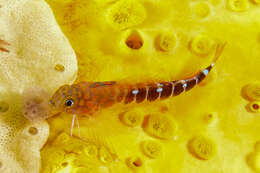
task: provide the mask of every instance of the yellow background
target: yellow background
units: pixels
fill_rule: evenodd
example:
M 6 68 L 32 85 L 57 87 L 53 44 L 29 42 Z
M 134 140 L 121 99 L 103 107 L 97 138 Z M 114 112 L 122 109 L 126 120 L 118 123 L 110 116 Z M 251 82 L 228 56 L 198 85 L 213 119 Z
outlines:
M 214 69 L 203 84 L 186 93 L 174 98 L 159 102 L 128 105 L 119 104 L 107 109 L 98 112 L 90 117 L 79 117 L 81 137 L 87 141 L 69 137 L 72 115 L 61 114 L 50 119 L 50 135 L 48 144 L 41 151 L 43 172 L 87 172 L 128 172 L 135 171 L 153 173 L 166 172 L 193 173 L 247 173 L 260 170 L 260 157 L 255 144 L 259 140 L 260 124 L 260 114 L 248 110 L 247 105 L 251 102 L 242 95 L 242 88 L 250 83 L 260 81 L 260 5 L 253 1 L 239 0 L 228 1 L 222 0 L 126 0 L 47 0 L 52 9 L 59 24 L 75 51 L 77 56 L 79 68 L 78 81 L 103 81 L 107 80 L 126 81 L 133 83 L 143 81 L 174 80 L 186 77 L 209 65 L 213 58 L 214 49 L 210 49 L 209 54 L 203 56 L 195 53 L 189 48 L 189 44 L 201 34 L 210 39 L 214 45 L 221 42 L 227 42 L 225 49 Z M 146 132 L 140 123 L 133 127 L 127 126 L 119 117 L 124 112 L 136 112 L 141 118 L 153 114 L 165 116 L 177 125 L 177 130 L 171 139 L 161 139 Z M 211 140 L 212 147 L 216 147 L 216 152 L 207 160 L 201 160 L 189 151 L 188 142 L 196 136 L 203 136 Z M 160 50 L 156 45 L 156 40 L 159 35 L 169 31 L 173 32 L 176 38 L 174 49 L 168 52 Z M 144 140 L 152 140 L 161 146 L 161 152 L 157 157 L 152 159 L 146 156 L 140 146 Z M 126 46 L 125 41 L 131 32 L 137 32 L 142 40 L 143 46 L 137 51 Z M 131 167 L 127 160 L 137 158 L 141 159 L 141 164 L 136 168 Z M 83 151 L 88 150 L 88 145 L 94 145 L 94 154 L 89 156 Z M 108 153 L 106 159 L 102 160 L 103 156 L 101 150 L 103 146 Z M 119 23 L 112 17 L 116 14 L 123 18 Z M 74 128 L 74 135 L 78 137 L 78 129 Z M 213 119 L 209 118 L 208 115 L 213 115 Z

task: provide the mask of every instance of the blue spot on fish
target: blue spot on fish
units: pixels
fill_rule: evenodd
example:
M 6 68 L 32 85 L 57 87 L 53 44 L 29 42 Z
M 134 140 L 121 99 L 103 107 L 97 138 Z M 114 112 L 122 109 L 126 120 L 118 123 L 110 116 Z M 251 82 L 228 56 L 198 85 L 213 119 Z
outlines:
M 133 94 L 135 95 L 139 93 L 139 91 L 137 90 L 133 90 L 132 93 Z
M 156 91 L 160 93 L 161 92 L 163 91 L 163 88 L 158 88 Z
M 204 75 L 208 75 L 209 71 L 206 69 L 203 71 Z

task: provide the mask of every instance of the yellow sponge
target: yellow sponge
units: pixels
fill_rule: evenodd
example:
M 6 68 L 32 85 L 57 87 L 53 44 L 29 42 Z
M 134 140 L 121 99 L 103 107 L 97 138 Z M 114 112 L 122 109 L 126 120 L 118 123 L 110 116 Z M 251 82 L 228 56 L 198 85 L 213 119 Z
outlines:
M 192 139 L 189 144 L 189 148 L 190 152 L 200 159 L 206 160 L 210 159 L 215 156 L 217 151 L 216 146 L 216 145 L 211 139 L 201 136 L 200 136 Z
M 140 172 L 156 173 L 165 172 L 187 173 L 192 172 L 215 172 L 244 173 L 259 172 L 259 146 L 252 152 L 255 143 L 259 143 L 259 72 L 260 57 L 259 0 L 110 0 L 46 0 L 50 5 L 60 26 L 72 45 L 61 32 L 49 7 L 43 0 L 0 0 L 0 133 L 0 172 L 42 172 L 46 173 L 83 172 L 113 172 L 117 173 Z M 99 111 L 92 116 L 79 117 L 79 127 L 74 127 L 73 137 L 69 136 L 72 115 L 61 113 L 49 119 L 50 133 L 47 123 L 43 121 L 31 123 L 22 116 L 23 99 L 21 95 L 28 88 L 42 88 L 48 93 L 46 98 L 61 85 L 73 83 L 77 75 L 77 60 L 79 65 L 79 73 L 77 81 L 85 81 L 126 80 L 133 83 L 141 82 L 170 81 L 186 78 L 212 63 L 215 45 L 221 42 L 228 42 L 225 50 L 206 80 L 200 85 L 185 94 L 159 102 L 127 105 L 117 104 L 110 108 Z M 45 108 L 40 106 L 36 111 L 26 112 L 33 117 L 46 117 Z M 41 103 L 36 98 L 33 103 Z
M 171 172 L 186 173 L 195 172 L 206 173 L 211 172 L 250 173 L 259 171 L 259 148 L 249 160 L 249 156 L 255 143 L 259 141 L 260 121 L 259 107 L 260 41 L 259 37 L 260 31 L 259 22 L 260 14 L 258 0 L 120 0 L 47 0 L 53 10 L 57 20 L 76 52 L 79 65 L 79 73 L 77 81 L 126 81 L 130 83 L 147 82 L 170 81 L 187 78 L 210 64 L 214 58 L 216 44 L 227 42 L 223 53 L 210 73 L 202 83 L 182 95 L 158 102 L 126 105 L 122 104 L 116 104 L 112 107 L 97 112 L 91 116 L 79 116 L 79 128 L 75 125 L 73 137 L 68 136 L 62 139 L 71 145 L 57 144 L 52 143 L 61 132 L 70 133 L 72 115 L 63 113 L 48 120 L 51 128 L 49 140 L 42 151 L 43 172 L 67 172 L 91 170 L 93 172 L 142 172 L 152 173 Z M 78 165 L 72 160 L 77 160 L 70 152 L 76 153 L 80 151 L 89 159 Z M 60 165 L 67 159 L 68 164 L 65 168 Z M 94 141 L 89 145 L 81 141 Z M 69 152 L 65 153 L 66 147 Z M 100 150 L 102 145 L 104 149 Z
M 146 17 L 146 13 L 145 9 L 142 5 L 142 4 L 137 1 L 133 0 L 121 0 L 112 5 L 109 10 L 107 14 L 107 21 L 113 28 L 121 30 L 124 29 L 135 26 L 142 23 L 145 19 Z

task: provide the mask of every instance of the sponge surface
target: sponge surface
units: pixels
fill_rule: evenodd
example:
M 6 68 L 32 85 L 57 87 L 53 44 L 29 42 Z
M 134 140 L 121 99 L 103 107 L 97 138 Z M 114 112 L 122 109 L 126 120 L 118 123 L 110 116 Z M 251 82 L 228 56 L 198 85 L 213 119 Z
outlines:
M 149 173 L 170 172 L 186 173 L 191 172 L 197 173 L 208 172 L 248 173 L 260 171 L 259 150 L 254 147 L 259 139 L 260 124 L 259 110 L 260 39 L 260 9 L 258 1 L 240 0 L 124 0 L 47 0 L 54 12 L 57 20 L 76 52 L 79 63 L 79 72 L 78 81 L 119 81 L 124 80 L 134 83 L 147 81 L 170 80 L 182 79 L 209 65 L 212 60 L 216 44 L 227 41 L 227 45 L 215 68 L 201 85 L 182 95 L 160 102 L 135 105 L 117 105 L 99 112 L 90 117 L 79 117 L 81 137 L 88 141 L 94 140 L 97 153 L 102 153 L 101 146 L 107 148 L 114 157 L 104 164 L 98 154 L 93 158 L 83 154 L 85 158 L 91 159 L 93 164 L 84 163 L 77 165 L 77 159 L 71 157 L 63 145 L 56 146 L 51 143 L 62 132 L 69 134 L 72 115 L 65 114 L 49 119 L 51 130 L 49 143 L 43 151 L 43 170 L 56 170 L 53 172 L 76 172 L 83 167 L 93 166 L 92 172 L 104 168 L 103 172 L 145 172 Z M 73 139 L 70 146 L 74 146 L 75 156 L 83 156 L 77 153 L 77 148 L 88 148 L 88 144 L 78 145 Z M 75 126 L 73 135 L 79 137 L 79 130 Z M 62 167 L 62 159 L 72 159 Z M 54 148 L 61 153 L 53 155 Z M 46 157 L 53 153 L 51 160 Z
M 33 123 L 29 122 L 22 114 L 23 97 L 24 91 L 30 88 L 37 89 L 43 89 L 48 93 L 46 97 L 40 99 L 47 99 L 49 95 L 61 85 L 67 83 L 71 83 L 75 80 L 77 73 L 77 62 L 75 54 L 68 41 L 59 28 L 56 22 L 51 10 L 46 2 L 42 0 L 0 0 L 0 94 L 0 172 L 7 173 L 16 172 L 23 173 L 32 173 L 39 172 L 41 163 L 40 160 L 40 151 L 47 139 L 49 134 L 49 125 L 44 121 Z M 64 71 L 59 71 L 54 68 L 58 64 L 64 67 Z

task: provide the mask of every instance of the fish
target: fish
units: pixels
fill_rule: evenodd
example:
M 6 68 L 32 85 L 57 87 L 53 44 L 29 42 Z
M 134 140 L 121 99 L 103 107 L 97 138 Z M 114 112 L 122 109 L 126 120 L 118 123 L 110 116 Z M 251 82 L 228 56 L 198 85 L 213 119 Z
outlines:
M 52 108 L 59 112 L 64 112 L 75 115 L 85 115 L 87 114 L 92 115 L 97 111 L 101 109 L 109 107 L 117 103 L 129 104 L 134 103 L 151 102 L 159 100 L 163 100 L 180 95 L 181 94 L 190 90 L 203 81 L 207 77 L 209 73 L 215 65 L 217 60 L 221 55 L 225 47 L 226 43 L 219 43 L 216 47 L 216 51 L 212 63 L 207 67 L 201 70 L 190 77 L 184 79 L 172 81 L 160 82 L 153 82 L 130 84 L 123 83 L 119 81 L 90 82 L 80 82 L 75 84 L 69 85 L 64 85 L 59 88 L 53 95 L 49 101 Z

